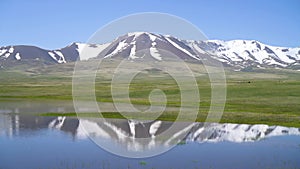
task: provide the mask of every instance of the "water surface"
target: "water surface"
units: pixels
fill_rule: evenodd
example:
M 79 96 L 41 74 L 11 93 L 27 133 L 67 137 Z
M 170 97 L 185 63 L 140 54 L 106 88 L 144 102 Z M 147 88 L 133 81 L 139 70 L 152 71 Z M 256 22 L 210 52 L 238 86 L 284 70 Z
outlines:
M 17 169 L 24 168 L 31 169 L 48 168 L 62 169 L 71 168 L 110 169 L 137 168 L 162 169 L 213 168 L 250 168 L 300 168 L 300 130 L 297 128 L 291 128 L 278 126 L 258 125 L 224 124 L 213 123 L 206 125 L 202 123 L 194 123 L 188 135 L 182 140 L 177 140 L 170 141 L 157 139 L 158 135 L 168 129 L 172 123 L 161 121 L 148 122 L 116 119 L 106 119 L 104 124 L 103 120 L 92 118 L 60 117 L 51 117 L 39 116 L 28 113 L 23 113 L 25 109 L 23 104 L 21 107 L 15 106 L 15 110 L 8 106 L 0 111 L 0 169 Z M 114 146 L 123 151 L 127 151 L 133 153 L 141 153 L 153 150 L 174 144 L 174 142 L 179 144 L 167 152 L 154 157 L 137 159 L 118 156 L 107 151 L 95 144 L 92 139 L 98 139 L 105 140 L 110 146 Z M 68 108 L 62 107 L 54 109 L 53 107 L 41 106 L 41 109 L 51 109 L 52 111 L 63 112 Z M 140 142 L 138 138 L 151 138 L 149 142 Z M 30 105 L 28 105 L 28 112 L 30 112 Z M 153 129 L 154 124 L 156 126 L 154 131 Z

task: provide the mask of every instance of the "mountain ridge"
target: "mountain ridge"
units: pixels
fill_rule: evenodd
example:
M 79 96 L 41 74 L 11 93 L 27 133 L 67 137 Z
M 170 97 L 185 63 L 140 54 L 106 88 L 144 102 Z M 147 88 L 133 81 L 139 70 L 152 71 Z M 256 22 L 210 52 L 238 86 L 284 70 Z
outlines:
M 232 40 L 228 41 L 218 40 L 208 40 L 204 41 L 190 40 L 182 40 L 172 36 L 145 32 L 132 32 L 118 37 L 111 42 L 104 44 L 88 44 L 75 42 L 63 48 L 51 50 L 43 49 L 35 46 L 23 45 L 10 46 L 0 47 L 0 67 L 11 66 L 18 63 L 38 62 L 42 64 L 60 64 L 77 61 L 78 60 L 85 60 L 93 57 L 114 58 L 119 57 L 126 58 L 129 60 L 139 60 L 150 59 L 160 61 L 166 60 L 167 53 L 171 53 L 183 60 L 187 60 L 200 61 L 208 58 L 217 60 L 228 66 L 231 66 L 237 69 L 243 69 L 249 67 L 265 68 L 269 67 L 276 68 L 283 68 L 300 69 L 300 47 L 296 48 L 282 47 L 267 45 L 255 40 Z M 196 50 L 193 46 L 196 46 L 201 50 Z

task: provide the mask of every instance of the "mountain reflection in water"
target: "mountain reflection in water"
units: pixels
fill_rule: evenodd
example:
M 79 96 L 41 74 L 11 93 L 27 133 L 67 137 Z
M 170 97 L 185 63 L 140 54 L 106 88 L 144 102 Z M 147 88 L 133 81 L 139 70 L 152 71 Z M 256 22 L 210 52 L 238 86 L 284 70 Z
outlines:
M 138 151 L 156 146 L 166 145 L 170 144 L 169 140 L 157 140 L 156 137 L 168 129 L 173 124 L 172 122 L 162 121 L 144 122 L 131 120 L 119 119 L 107 119 L 87 118 L 67 117 L 61 116 L 57 117 L 39 116 L 24 114 L 20 114 L 16 113 L 12 114 L 1 114 L 0 115 L 0 136 L 6 135 L 8 137 L 12 137 L 25 135 L 29 133 L 34 134 L 36 130 L 47 129 L 59 130 L 70 134 L 75 139 L 86 139 L 89 137 L 112 140 L 129 148 L 135 147 L 134 151 Z M 205 142 L 219 142 L 223 141 L 236 142 L 244 142 L 257 141 L 268 137 L 286 135 L 300 135 L 300 129 L 298 128 L 275 126 L 271 126 L 259 124 L 254 125 L 242 124 L 226 124 L 212 123 L 206 124 L 197 122 L 192 124 L 191 129 L 183 140 L 177 140 L 177 142 L 183 141 L 186 142 L 196 142 L 200 143 Z M 137 138 L 151 138 L 149 142 L 138 142 Z M 139 146 L 131 146 L 134 144 Z

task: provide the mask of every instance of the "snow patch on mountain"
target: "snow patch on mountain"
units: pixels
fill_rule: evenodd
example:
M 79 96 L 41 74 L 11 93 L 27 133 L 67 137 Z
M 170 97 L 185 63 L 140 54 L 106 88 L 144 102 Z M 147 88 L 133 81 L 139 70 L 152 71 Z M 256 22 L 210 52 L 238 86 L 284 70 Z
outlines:
M 14 51 L 14 47 L 10 46 L 11 47 L 2 47 L 2 49 L 0 51 L 0 56 L 5 57 L 3 58 L 8 58 Z
M 151 46 L 150 51 L 151 56 L 160 61 L 162 60 L 161 54 L 160 56 L 158 49 L 157 51 L 157 48 L 153 47 L 152 47 Z
M 79 43 L 75 43 L 77 47 L 76 50 L 77 48 L 78 53 L 81 53 L 88 45 L 89 44 Z
M 172 44 L 172 45 L 185 53 L 193 58 L 197 60 L 199 60 L 199 58 L 198 58 L 192 54 L 188 51 L 179 46 L 178 44 L 174 42 L 168 37 L 166 37 L 166 40 Z
M 12 47 L 10 47 L 8 51 L 9 53 L 13 53 L 14 52 L 14 48 Z
M 59 57 L 60 58 L 56 59 L 58 63 L 66 63 L 64 56 L 60 51 L 54 51 Z
M 15 58 L 17 59 L 15 60 L 20 60 L 21 58 L 21 57 L 20 53 L 16 53 Z
M 5 47 L 4 49 L 0 49 L 0 56 L 1 56 L 8 51 L 7 50 Z
M 153 43 L 155 41 L 157 37 L 151 34 L 148 34 L 148 35 L 150 38 Z
M 7 53 L 3 56 L 6 58 L 8 58 L 11 54 L 12 53 Z
M 51 56 L 52 60 L 53 58 L 56 62 L 57 60 L 54 53 L 52 52 L 49 52 L 47 53 Z
M 143 34 L 148 34 L 148 32 L 131 32 L 126 34 L 130 37 L 131 36 L 133 36 L 137 37 Z
M 79 43 L 75 43 L 77 47 L 76 49 L 79 55 L 81 61 L 82 60 L 88 60 L 88 59 L 97 57 L 100 53 L 110 45 L 110 43 L 100 44 L 91 44 Z
M 136 55 L 136 45 L 134 41 L 133 46 L 130 51 L 129 57 L 130 59 L 134 59 L 138 58 Z
M 108 55 L 107 55 L 103 58 L 109 58 L 117 54 L 123 49 L 129 45 L 125 42 L 127 40 L 124 40 L 120 42 L 119 41 L 118 45 L 115 50 Z
M 153 44 L 151 48 L 150 46 L 150 53 L 152 57 L 160 61 L 162 60 L 162 58 L 158 50 L 157 51 L 157 47 L 156 49 L 154 45 Z

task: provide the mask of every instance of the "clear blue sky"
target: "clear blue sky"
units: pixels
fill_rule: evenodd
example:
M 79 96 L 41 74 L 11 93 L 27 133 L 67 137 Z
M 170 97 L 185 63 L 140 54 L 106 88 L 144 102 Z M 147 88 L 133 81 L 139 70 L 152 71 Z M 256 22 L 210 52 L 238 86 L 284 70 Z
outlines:
M 36 45 L 47 49 L 60 48 L 65 46 L 73 42 L 86 42 L 91 35 L 101 27 L 111 21 L 123 16 L 139 12 L 160 12 L 173 14 L 183 18 L 193 23 L 205 33 L 209 39 L 219 39 L 223 40 L 242 39 L 254 39 L 267 44 L 281 46 L 296 47 L 300 47 L 300 0 L 209 0 L 205 1 L 195 0 L 185 0 L 181 1 L 169 0 L 153 0 L 149 1 L 141 0 L 111 0 L 103 1 L 75 0 L 71 1 L 55 0 L 34 0 L 30 1 L 24 0 L 1 0 L 0 3 L 0 46 L 23 44 L 30 45 Z

